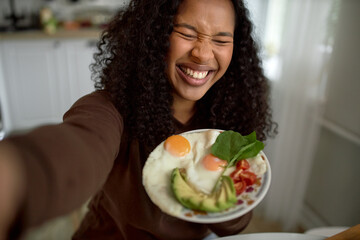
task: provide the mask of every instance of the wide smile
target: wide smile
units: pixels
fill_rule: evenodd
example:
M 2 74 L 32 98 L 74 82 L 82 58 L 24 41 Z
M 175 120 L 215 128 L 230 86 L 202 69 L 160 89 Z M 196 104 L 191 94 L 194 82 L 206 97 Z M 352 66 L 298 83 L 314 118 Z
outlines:
M 185 67 L 181 66 L 180 65 L 180 70 L 182 71 L 187 75 L 193 78 L 198 79 L 202 79 L 206 77 L 208 75 L 209 71 L 197 71 L 190 68 Z
M 181 78 L 187 83 L 192 86 L 201 86 L 205 84 L 211 77 L 215 71 L 213 70 L 207 69 L 209 70 L 196 70 L 186 66 L 179 65 L 175 67 L 177 68 L 176 69 Z

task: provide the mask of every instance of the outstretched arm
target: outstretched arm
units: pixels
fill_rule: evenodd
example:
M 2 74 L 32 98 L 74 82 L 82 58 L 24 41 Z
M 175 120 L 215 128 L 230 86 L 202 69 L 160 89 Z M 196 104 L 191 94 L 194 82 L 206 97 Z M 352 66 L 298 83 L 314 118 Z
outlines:
M 121 117 L 111 102 L 107 94 L 103 92 L 95 92 L 78 100 L 64 116 L 64 121 L 60 124 L 40 127 L 24 135 L 9 137 L 0 143 L 3 147 L 8 149 L 9 155 L 14 156 L 19 160 L 14 162 L 10 159 L 3 160 L 3 164 L 13 171 L 20 173 L 20 178 L 10 179 L 17 175 L 12 173 L 9 178 L 12 182 L 4 182 L 4 191 L 17 192 L 16 187 L 20 193 L 16 193 L 8 198 L 21 198 L 13 203 L 5 197 L 0 197 L 0 204 L 4 204 L 4 208 L 8 208 L 8 220 L 14 218 L 14 214 L 18 213 L 19 201 L 22 209 L 16 220 L 21 223 L 23 227 L 35 226 L 51 218 L 68 213 L 78 207 L 99 190 L 106 180 L 118 153 L 123 125 Z M 8 224 L 5 218 L 3 225 L 5 230 Z M 19 163 L 19 165 L 11 166 L 8 162 Z M 20 186 L 23 180 L 24 186 Z

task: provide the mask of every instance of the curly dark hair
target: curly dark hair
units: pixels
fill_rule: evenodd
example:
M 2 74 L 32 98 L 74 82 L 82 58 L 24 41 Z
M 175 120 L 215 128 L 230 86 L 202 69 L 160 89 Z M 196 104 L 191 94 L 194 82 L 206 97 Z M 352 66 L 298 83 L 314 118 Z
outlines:
M 110 93 L 115 105 L 124 118 L 125 125 L 133 137 L 146 144 L 154 146 L 175 132 L 174 123 L 171 108 L 173 99 L 171 93 L 171 86 L 165 73 L 166 65 L 166 57 L 169 46 L 169 37 L 173 29 L 173 21 L 181 0 L 139 0 L 130 2 L 128 8 L 119 11 L 104 31 L 98 44 L 98 51 L 94 56 L 95 62 L 92 66 L 96 89 L 104 89 Z M 252 24 L 249 18 L 249 13 L 242 0 L 232 0 L 236 16 L 236 26 L 234 34 L 234 47 L 232 60 L 226 73 L 197 103 L 198 114 L 209 128 L 233 130 L 245 135 L 256 131 L 258 139 L 264 140 L 274 132 L 274 123 L 271 119 L 271 110 L 269 106 L 269 89 L 267 80 L 264 75 L 258 55 L 258 47 L 252 36 Z

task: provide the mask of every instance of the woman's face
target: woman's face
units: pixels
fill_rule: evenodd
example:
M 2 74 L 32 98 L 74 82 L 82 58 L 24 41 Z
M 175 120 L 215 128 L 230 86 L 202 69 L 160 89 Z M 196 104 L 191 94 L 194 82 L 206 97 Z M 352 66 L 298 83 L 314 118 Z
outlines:
M 167 57 L 167 67 L 166 72 L 172 85 L 174 90 L 173 94 L 185 100 L 196 101 L 203 97 L 208 90 L 224 75 L 231 61 L 233 50 L 233 38 L 235 26 L 235 15 L 233 6 L 231 0 L 184 0 L 180 6 L 174 21 L 174 28 L 170 38 L 170 45 Z

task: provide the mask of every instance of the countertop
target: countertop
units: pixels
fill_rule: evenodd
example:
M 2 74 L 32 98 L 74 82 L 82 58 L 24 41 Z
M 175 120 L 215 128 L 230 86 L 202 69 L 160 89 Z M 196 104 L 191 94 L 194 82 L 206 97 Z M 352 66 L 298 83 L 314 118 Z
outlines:
M 58 29 L 55 33 L 50 35 L 45 33 L 41 30 L 34 30 L 14 32 L 1 32 L 0 35 L 0 41 L 5 40 L 30 40 L 53 39 L 76 39 L 80 38 L 93 39 L 99 39 L 102 30 L 97 28 L 83 28 L 85 29 L 73 30 Z

